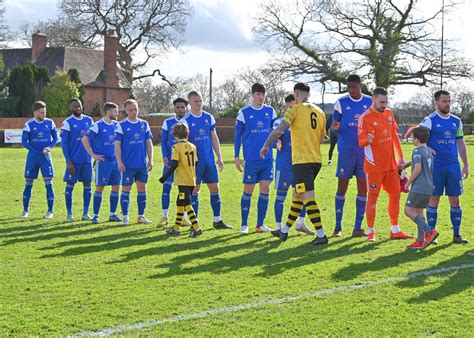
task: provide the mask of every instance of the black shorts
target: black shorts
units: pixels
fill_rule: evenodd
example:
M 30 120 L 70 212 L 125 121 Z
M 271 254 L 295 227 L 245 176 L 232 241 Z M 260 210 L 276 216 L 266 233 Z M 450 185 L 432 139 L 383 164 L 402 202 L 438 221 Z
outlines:
M 191 195 L 194 189 L 194 186 L 186 186 L 178 185 L 178 190 L 179 192 L 177 198 L 177 205 L 183 205 L 183 206 L 187 205 L 191 203 Z
M 294 182 L 296 193 L 303 193 L 307 191 L 314 191 L 314 181 L 318 174 L 321 168 L 322 164 L 320 163 L 304 163 L 302 164 L 294 164 L 293 166 Z

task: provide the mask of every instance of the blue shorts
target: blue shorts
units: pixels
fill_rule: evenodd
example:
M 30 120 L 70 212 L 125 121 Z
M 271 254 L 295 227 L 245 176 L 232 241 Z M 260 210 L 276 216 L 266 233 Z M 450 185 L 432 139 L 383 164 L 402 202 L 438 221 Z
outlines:
M 365 174 L 363 169 L 364 167 L 364 154 L 346 153 L 338 153 L 338 161 L 337 166 L 336 177 L 343 179 L 350 179 L 354 176 L 357 178 L 365 179 Z
M 63 180 L 63 181 L 68 183 L 85 182 L 92 182 L 92 164 L 90 163 L 83 163 L 81 164 L 74 164 L 75 170 L 74 174 L 69 174 L 69 173 L 66 166 L 65 174 Z
M 433 167 L 433 181 L 434 187 L 433 196 L 440 196 L 444 194 L 448 196 L 458 196 L 462 195 L 463 189 L 463 184 L 460 166 L 450 166 L 448 167 Z
M 127 186 L 132 185 L 135 181 L 139 181 L 145 183 L 147 183 L 148 179 L 148 171 L 145 167 L 141 169 L 126 169 L 126 170 L 122 175 L 122 184 L 123 186 Z
M 46 154 L 40 153 L 36 154 L 28 154 L 25 167 L 24 176 L 27 179 L 34 179 L 38 178 L 39 169 L 40 170 L 43 178 L 54 178 L 54 170 L 52 162 L 51 154 L 49 153 Z
M 274 171 L 273 164 L 273 159 L 262 160 L 253 160 L 245 161 L 244 167 L 243 184 L 255 184 L 260 181 L 264 180 L 271 181 L 273 180 Z
M 102 162 L 96 161 L 95 166 L 95 181 L 96 186 L 120 185 L 122 176 L 118 168 L 116 161 L 104 161 Z
M 174 178 L 174 171 L 167 179 L 163 184 L 167 184 L 172 185 Z M 162 176 L 168 171 L 169 167 L 168 168 L 165 164 L 163 167 Z
M 275 189 L 280 191 L 284 191 L 288 190 L 290 186 L 294 187 L 294 181 L 293 168 L 290 161 L 290 163 L 288 164 L 276 166 L 275 167 Z
M 212 162 L 210 163 L 201 163 L 199 160 L 196 169 L 196 184 L 207 183 L 205 184 L 211 183 L 215 183 L 219 182 L 219 178 L 217 169 L 216 164 Z

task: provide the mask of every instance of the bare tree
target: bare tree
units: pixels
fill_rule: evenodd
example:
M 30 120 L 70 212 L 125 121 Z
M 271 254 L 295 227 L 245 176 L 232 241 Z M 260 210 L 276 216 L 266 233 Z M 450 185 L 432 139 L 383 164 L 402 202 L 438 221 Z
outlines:
M 4 1 L 0 0 L 0 48 L 4 48 L 7 46 L 8 42 L 12 36 L 12 34 L 4 19 L 5 8 Z M 3 60 L 2 62 L 2 68 L 3 66 Z
M 441 8 L 433 8 L 429 13 L 422 13 L 417 0 L 408 0 L 401 4 L 392 0 L 356 0 L 351 2 L 331 0 L 295 0 L 283 2 L 273 1 L 262 6 L 261 14 L 256 20 L 254 31 L 271 52 L 282 56 L 276 58 L 276 67 L 294 76 L 306 75 L 311 81 L 324 83 L 331 82 L 339 83 L 339 92 L 347 75 L 352 72 L 363 73 L 368 80 L 378 86 L 388 87 L 397 85 L 410 84 L 422 86 L 436 82 L 441 70 L 440 57 L 440 38 L 436 33 L 434 26 L 441 13 Z M 449 41 L 445 41 L 444 66 L 443 75 L 448 79 L 458 79 L 472 76 L 472 64 L 461 56 Z M 456 5 L 450 1 L 445 7 L 445 14 Z
M 59 6 L 62 28 L 65 24 L 81 28 L 81 34 L 66 37 L 72 45 L 90 46 L 91 44 L 100 43 L 104 32 L 109 29 L 114 29 L 119 39 L 118 54 L 118 61 L 127 78 L 131 83 L 136 80 L 159 75 L 163 81 L 169 82 L 159 69 L 149 69 L 150 61 L 166 51 L 178 47 L 182 41 L 182 37 L 190 10 L 187 0 L 139 0 L 135 1 L 123 0 L 59 0 Z

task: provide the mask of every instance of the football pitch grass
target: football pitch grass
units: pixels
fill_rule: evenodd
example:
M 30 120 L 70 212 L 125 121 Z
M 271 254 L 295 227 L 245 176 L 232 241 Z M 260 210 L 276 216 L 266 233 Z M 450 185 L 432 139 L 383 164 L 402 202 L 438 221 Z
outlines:
M 19 220 L 22 209 L 23 173 L 26 149 L 0 149 L 1 168 L 0 247 L 0 336 L 50 335 L 54 336 L 106 334 L 188 336 L 239 336 L 262 335 L 320 336 L 329 335 L 370 336 L 418 336 L 435 335 L 468 337 L 474 333 L 474 259 L 473 255 L 474 177 L 464 182 L 462 235 L 472 241 L 466 245 L 453 245 L 447 198 L 443 198 L 439 210 L 439 243 L 421 251 L 409 251 L 404 247 L 412 241 L 392 241 L 388 239 L 389 231 L 386 193 L 380 195 L 376 225 L 379 241 L 372 243 L 350 237 L 355 213 L 355 183 L 351 183 L 346 199 L 342 238 L 329 238 L 329 246 L 314 247 L 307 244 L 312 238 L 292 232 L 284 244 L 267 234 L 254 234 L 258 192 L 254 193 L 250 218 L 250 234 L 239 235 L 240 218 L 241 176 L 234 167 L 232 145 L 222 145 L 225 167 L 221 175 L 222 216 L 225 222 L 234 226 L 234 230 L 214 230 L 208 190 L 203 186 L 200 197 L 199 219 L 205 233 L 195 240 L 184 235 L 173 238 L 153 226 L 136 224 L 136 189 L 131 196 L 130 213 L 132 224 L 128 226 L 104 222 L 94 225 L 84 221 L 66 222 L 63 175 L 65 162 L 58 146 L 53 151 L 55 172 L 54 185 L 56 200 L 53 220 L 41 219 L 46 210 L 45 191 L 42 179 L 35 181 L 28 220 Z M 335 167 L 324 164 L 316 183 L 316 195 L 326 232 L 331 235 L 334 225 L 334 196 L 336 189 Z M 155 166 L 150 175 L 146 216 L 156 223 L 161 218 L 159 177 L 162 169 L 160 150 L 155 146 Z M 82 187 L 77 184 L 74 193 L 74 217 L 80 219 L 82 208 Z M 276 194 L 272 186 L 266 224 L 274 228 L 273 202 Z M 401 211 L 400 226 L 407 232 L 416 233 L 415 225 Z M 101 214 L 101 221 L 108 219 L 108 198 L 110 189 L 106 188 Z M 174 220 L 176 189 L 172 190 L 170 221 Z M 474 145 L 468 146 L 470 162 L 474 166 Z M 405 144 L 405 158 L 410 158 L 413 145 Z M 291 199 L 287 198 L 284 219 Z M 328 145 L 323 145 L 323 154 L 327 155 Z M 402 194 L 402 208 L 407 194 Z

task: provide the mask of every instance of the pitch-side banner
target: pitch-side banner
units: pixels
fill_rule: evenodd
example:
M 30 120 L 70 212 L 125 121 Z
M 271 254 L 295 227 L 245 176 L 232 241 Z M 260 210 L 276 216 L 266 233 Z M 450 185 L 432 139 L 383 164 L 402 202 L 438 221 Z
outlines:
M 22 134 L 22 129 L 5 129 L 4 132 L 4 143 L 17 144 L 21 144 Z M 61 140 L 59 129 L 58 132 L 58 143 L 62 141 Z

